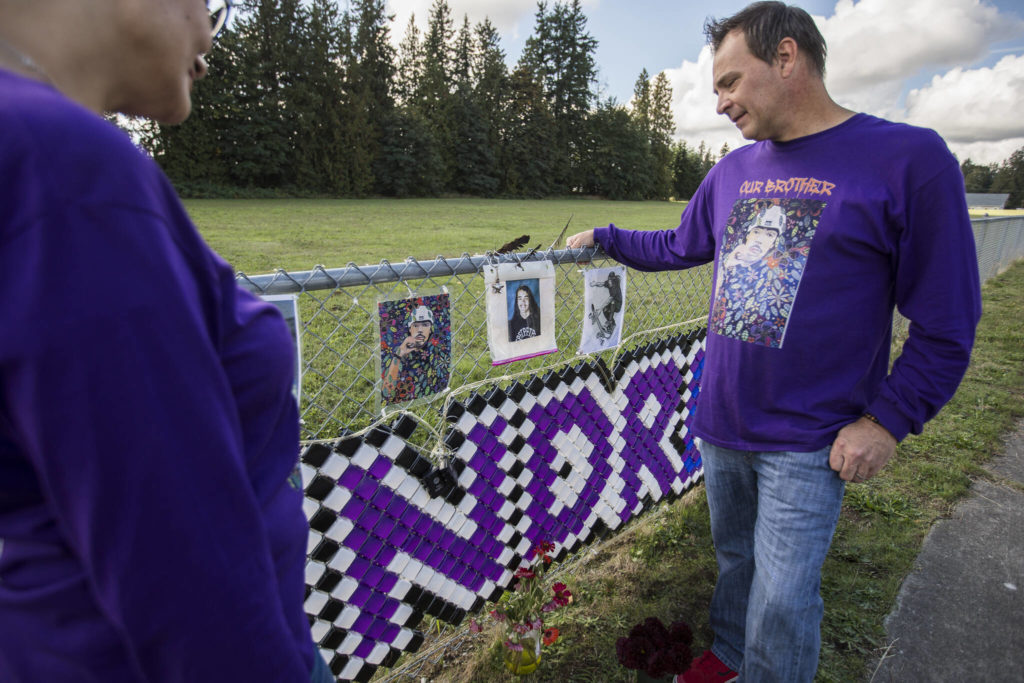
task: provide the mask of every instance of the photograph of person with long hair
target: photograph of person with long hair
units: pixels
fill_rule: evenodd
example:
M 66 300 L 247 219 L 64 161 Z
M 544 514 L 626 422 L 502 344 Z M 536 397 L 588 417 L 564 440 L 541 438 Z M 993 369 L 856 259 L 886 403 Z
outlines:
M 520 341 L 540 335 L 541 331 L 540 312 L 537 301 L 539 297 L 535 292 L 539 289 L 538 279 L 509 281 L 509 318 L 508 322 L 509 342 L 515 342 Z

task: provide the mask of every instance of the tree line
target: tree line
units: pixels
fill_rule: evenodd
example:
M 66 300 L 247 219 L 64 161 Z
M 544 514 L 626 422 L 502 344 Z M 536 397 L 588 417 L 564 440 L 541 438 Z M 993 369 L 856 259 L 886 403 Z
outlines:
M 580 194 L 619 199 L 690 198 L 715 162 L 729 151 L 726 145 L 715 155 L 702 143 L 695 148 L 673 138 L 672 91 L 664 72 L 652 78 L 645 69 L 638 75 L 630 104 L 599 98 L 596 88 L 595 39 L 589 34 L 579 0 L 539 1 L 533 31 L 516 66 L 509 68 L 496 29 L 487 18 L 473 26 L 465 16 L 458 27 L 446 0 L 434 0 L 424 32 L 411 17 L 398 48 L 394 46 L 384 0 L 352 0 L 343 12 L 335 0 L 244 0 L 235 20 L 207 57 L 212 75 L 194 86 L 192 116 L 179 127 L 134 121 L 133 133 L 164 169 L 183 196 L 474 196 L 541 197 Z M 968 192 L 1009 192 L 1008 208 L 1024 206 L 1024 147 L 1000 165 L 981 166 L 966 160 L 961 166 Z
M 1009 196 L 1003 208 L 1024 208 L 1024 146 L 1011 154 L 1011 156 L 1000 164 L 978 165 L 967 159 L 961 164 L 961 170 L 964 176 L 965 185 L 967 193 L 1008 193 Z
M 208 57 L 211 76 L 195 84 L 192 116 L 180 126 L 137 123 L 139 139 L 185 196 L 432 196 L 445 195 L 536 197 L 582 194 L 618 199 L 689 198 L 716 160 L 708 149 L 673 141 L 672 91 L 664 73 L 651 78 L 645 69 L 638 77 L 630 105 L 599 99 L 596 88 L 595 39 L 589 34 L 579 0 L 538 4 L 533 31 L 516 66 L 509 68 L 497 31 L 488 18 L 473 26 L 466 17 L 457 25 L 446 0 L 434 0 L 424 32 L 411 19 L 397 48 L 393 45 L 384 0 L 353 0 L 344 12 L 334 0 L 246 0 L 230 29 L 223 33 Z

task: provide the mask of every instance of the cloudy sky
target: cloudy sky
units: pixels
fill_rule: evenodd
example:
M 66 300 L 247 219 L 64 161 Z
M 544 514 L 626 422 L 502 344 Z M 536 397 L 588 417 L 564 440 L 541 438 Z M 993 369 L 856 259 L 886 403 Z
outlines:
M 838 103 L 856 110 L 937 129 L 958 157 L 985 164 L 1000 162 L 1024 145 L 1024 0 L 805 0 L 796 2 L 814 16 L 828 44 L 827 87 Z M 645 68 L 653 75 L 665 70 L 673 87 L 677 136 L 695 145 L 704 140 L 716 153 L 724 142 L 734 148 L 745 143 L 725 117 L 716 115 L 711 82 L 711 56 L 704 43 L 702 26 L 709 13 L 723 18 L 746 6 L 747 0 L 581 0 L 591 35 L 597 39 L 598 88 L 603 98 L 613 97 L 623 104 L 629 101 L 637 75 Z M 536 0 L 448 0 L 458 26 L 466 14 L 473 24 L 488 16 L 502 34 L 501 44 L 511 64 L 519 59 L 525 39 L 532 33 Z M 387 0 L 395 19 L 391 30 L 397 42 L 403 35 L 412 14 L 423 29 L 433 0 Z

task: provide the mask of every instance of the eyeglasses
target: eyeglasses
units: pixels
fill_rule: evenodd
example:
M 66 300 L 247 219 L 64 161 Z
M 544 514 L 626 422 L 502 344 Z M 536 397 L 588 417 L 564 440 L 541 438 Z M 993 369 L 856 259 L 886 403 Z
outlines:
M 210 17 L 211 27 L 211 37 L 216 38 L 226 25 L 233 6 L 236 0 L 205 0 Z

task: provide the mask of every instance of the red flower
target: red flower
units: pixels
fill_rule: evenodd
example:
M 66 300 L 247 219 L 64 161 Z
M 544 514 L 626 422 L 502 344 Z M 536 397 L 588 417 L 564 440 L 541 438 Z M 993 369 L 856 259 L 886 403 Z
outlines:
M 692 632 L 684 622 L 674 622 L 668 629 L 657 618 L 651 617 L 633 627 L 628 637 L 619 638 L 616 643 L 616 649 L 619 662 L 626 668 L 644 670 L 650 677 L 657 678 L 670 674 L 678 674 L 688 669 L 692 657 L 690 647 L 692 643 Z
M 521 567 L 515 572 L 515 578 L 526 579 L 532 579 L 536 577 L 535 572 L 527 568 Z
M 546 541 L 542 541 L 532 548 L 533 557 L 540 557 L 545 564 L 549 564 L 553 561 L 549 554 L 554 550 L 555 546 L 552 542 Z
M 559 630 L 553 627 L 545 630 L 543 634 L 543 645 L 548 646 L 556 642 L 559 636 Z
M 469 630 L 473 633 L 479 633 L 483 631 L 482 626 L 474 619 L 470 619 Z
M 552 587 L 554 597 L 553 601 L 556 606 L 560 607 L 568 605 L 571 602 L 572 594 L 564 583 L 555 583 Z

